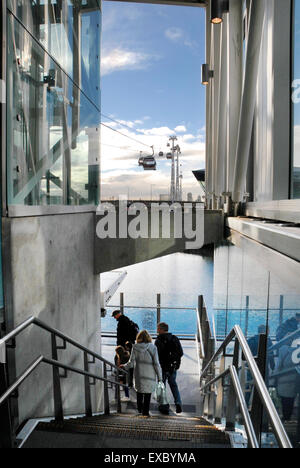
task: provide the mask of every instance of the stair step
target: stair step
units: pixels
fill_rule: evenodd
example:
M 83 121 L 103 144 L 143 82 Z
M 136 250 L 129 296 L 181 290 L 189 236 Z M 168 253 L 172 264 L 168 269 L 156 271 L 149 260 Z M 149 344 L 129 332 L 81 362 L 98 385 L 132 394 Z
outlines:
M 69 419 L 62 422 L 53 421 L 48 423 L 42 422 L 37 426 L 37 431 L 90 434 L 98 434 L 103 436 L 132 439 L 137 440 L 176 441 L 184 441 L 201 444 L 206 443 L 225 445 L 229 445 L 229 440 L 226 434 L 218 429 L 203 418 L 190 417 L 154 416 L 150 418 L 140 418 L 139 416 L 114 414 L 107 416 L 100 416 Z

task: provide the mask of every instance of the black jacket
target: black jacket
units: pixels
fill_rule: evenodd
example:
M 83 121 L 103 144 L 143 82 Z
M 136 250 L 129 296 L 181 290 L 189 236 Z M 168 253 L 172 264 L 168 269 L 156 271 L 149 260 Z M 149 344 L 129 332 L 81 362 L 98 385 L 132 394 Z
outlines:
M 117 331 L 117 345 L 120 345 L 124 347 L 126 342 L 129 341 L 133 343 L 135 341 L 133 340 L 132 339 L 132 322 L 129 318 L 124 315 L 121 315 L 118 320 Z
M 163 333 L 158 336 L 155 342 L 156 347 L 157 346 L 160 364 L 163 371 L 168 372 L 172 372 L 175 370 L 179 369 L 181 362 L 181 357 L 183 356 L 183 352 L 181 344 L 178 338 L 170 333 Z

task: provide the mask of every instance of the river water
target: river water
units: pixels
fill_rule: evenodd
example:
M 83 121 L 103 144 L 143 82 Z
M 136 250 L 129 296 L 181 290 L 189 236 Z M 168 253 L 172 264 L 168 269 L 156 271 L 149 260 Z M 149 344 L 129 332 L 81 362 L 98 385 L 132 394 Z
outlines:
M 186 308 L 192 308 L 197 307 L 199 294 L 204 296 L 208 311 L 212 315 L 213 303 L 213 258 L 191 254 L 177 253 L 124 268 L 127 272 L 127 276 L 116 293 L 112 298 L 109 305 L 118 306 L 120 299 L 120 292 L 124 292 L 124 300 L 125 306 L 140 306 L 132 309 L 125 307 L 125 314 L 138 323 L 140 329 L 145 328 L 151 331 L 155 331 L 156 317 L 156 307 L 157 293 L 161 293 L 161 306 L 169 308 L 167 310 L 161 309 L 161 320 L 169 323 L 170 331 L 176 333 L 196 333 L 196 316 L 195 311 L 187 310 L 176 310 L 175 307 Z M 102 331 L 113 331 L 116 327 L 116 322 L 111 316 L 111 311 L 116 307 L 108 308 L 108 314 L 102 321 Z M 138 307 L 147 307 L 142 310 Z

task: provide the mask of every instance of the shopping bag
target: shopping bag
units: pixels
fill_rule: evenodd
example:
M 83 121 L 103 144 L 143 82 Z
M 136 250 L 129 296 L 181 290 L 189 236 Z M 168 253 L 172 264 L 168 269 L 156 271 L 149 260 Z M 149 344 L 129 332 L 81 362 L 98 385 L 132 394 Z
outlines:
M 158 404 L 161 405 L 168 405 L 169 403 L 166 390 L 165 384 L 162 382 L 158 382 L 155 389 L 154 393 L 154 397 Z

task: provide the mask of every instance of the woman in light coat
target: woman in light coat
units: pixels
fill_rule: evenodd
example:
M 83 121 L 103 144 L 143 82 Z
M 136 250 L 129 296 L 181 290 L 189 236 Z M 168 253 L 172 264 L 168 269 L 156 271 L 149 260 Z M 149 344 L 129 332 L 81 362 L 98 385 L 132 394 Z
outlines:
M 150 417 L 149 411 L 150 407 L 151 395 L 155 388 L 157 380 L 162 382 L 162 373 L 158 358 L 158 354 L 156 346 L 152 342 L 152 338 L 146 330 L 142 330 L 137 336 L 137 343 L 133 345 L 131 356 L 129 362 L 122 366 L 125 370 L 129 370 L 130 368 L 134 368 L 134 387 L 137 393 L 137 402 L 138 412 L 145 417 Z

